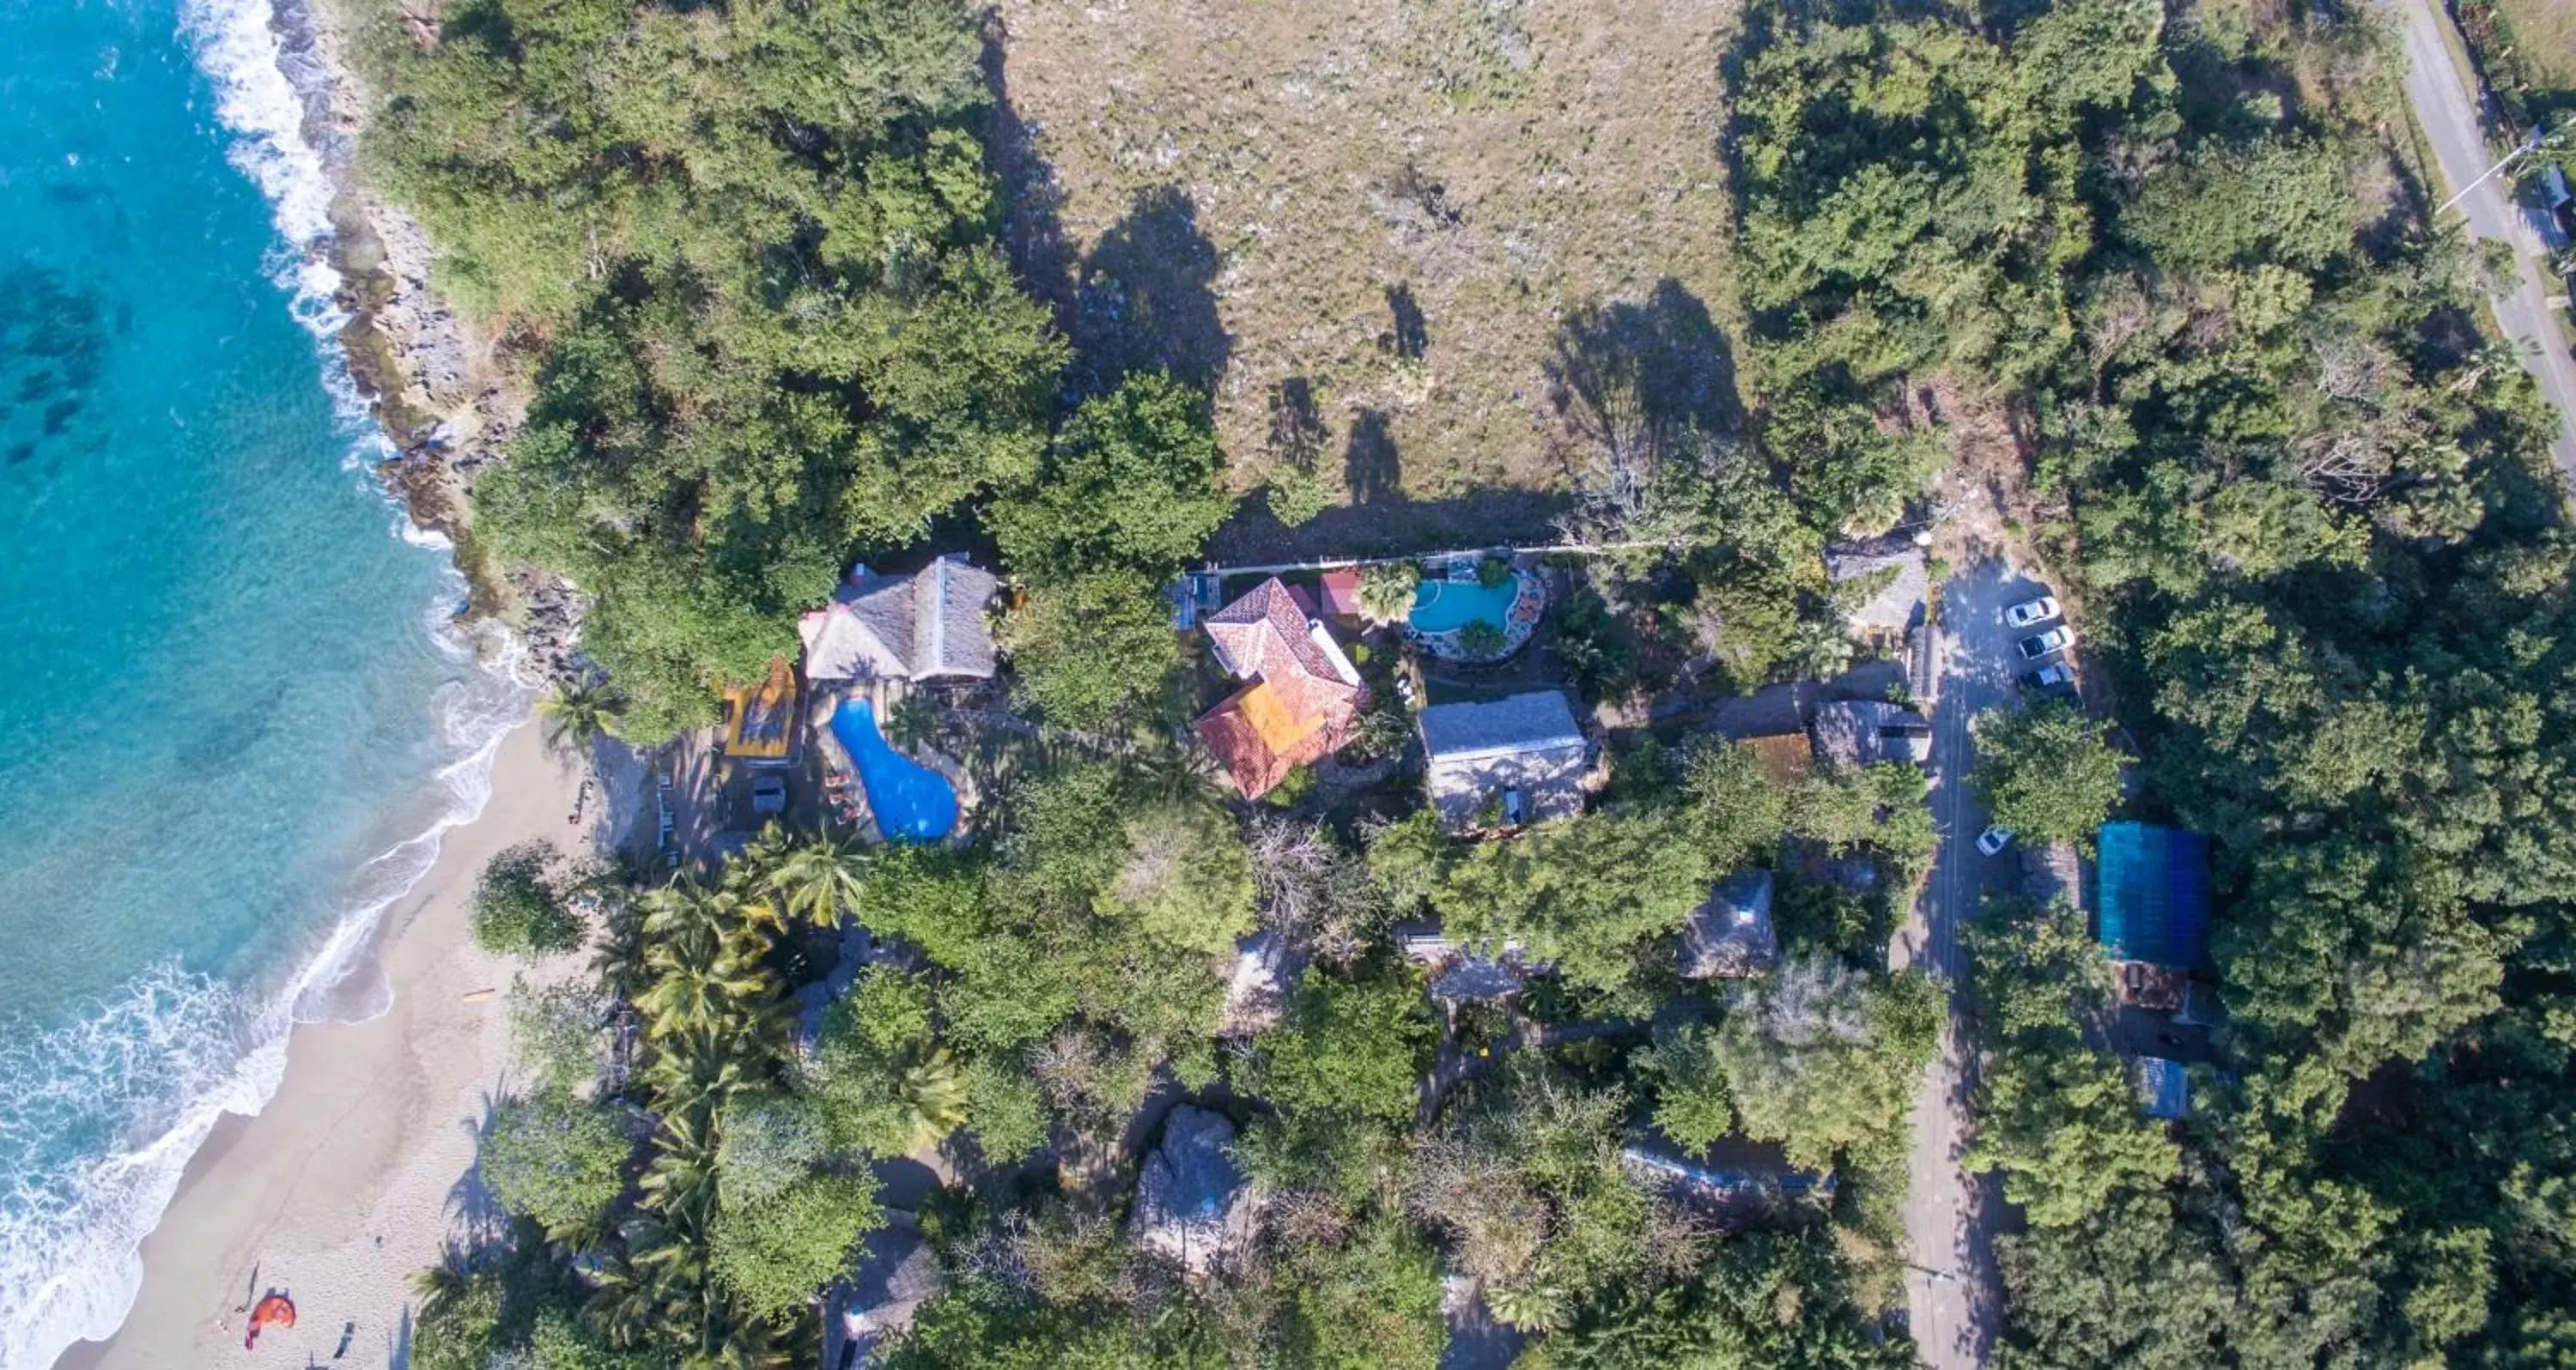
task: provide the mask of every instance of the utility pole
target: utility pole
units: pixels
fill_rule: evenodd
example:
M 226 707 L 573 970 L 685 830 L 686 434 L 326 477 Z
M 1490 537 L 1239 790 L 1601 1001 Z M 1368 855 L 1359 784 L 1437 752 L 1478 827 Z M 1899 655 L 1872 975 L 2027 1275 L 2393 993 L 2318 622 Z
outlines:
M 2431 217 L 2435 219 L 2459 203 L 2469 192 L 2495 175 L 2516 160 L 2538 149 L 2543 139 L 2542 130 L 2535 128 L 2524 142 L 2434 210 Z

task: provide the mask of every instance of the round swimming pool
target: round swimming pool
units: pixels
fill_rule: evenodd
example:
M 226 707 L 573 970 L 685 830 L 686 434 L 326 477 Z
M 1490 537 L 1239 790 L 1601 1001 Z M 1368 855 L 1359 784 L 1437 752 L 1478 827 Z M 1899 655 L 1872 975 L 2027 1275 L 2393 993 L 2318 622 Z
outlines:
M 846 699 L 832 715 L 831 729 L 853 761 L 880 832 L 888 842 L 925 843 L 945 838 L 956 824 L 959 808 L 956 791 L 946 776 L 897 752 L 881 735 L 868 700 Z

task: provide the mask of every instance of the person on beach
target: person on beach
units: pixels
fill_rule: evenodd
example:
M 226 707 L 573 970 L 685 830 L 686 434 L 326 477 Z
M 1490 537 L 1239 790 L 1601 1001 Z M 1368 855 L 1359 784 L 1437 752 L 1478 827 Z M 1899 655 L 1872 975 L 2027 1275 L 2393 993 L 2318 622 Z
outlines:
M 253 1309 L 248 1320 L 244 1345 L 246 1350 L 253 1349 L 260 1332 L 269 1326 L 292 1327 L 296 1322 L 295 1304 L 283 1293 L 272 1289 Z

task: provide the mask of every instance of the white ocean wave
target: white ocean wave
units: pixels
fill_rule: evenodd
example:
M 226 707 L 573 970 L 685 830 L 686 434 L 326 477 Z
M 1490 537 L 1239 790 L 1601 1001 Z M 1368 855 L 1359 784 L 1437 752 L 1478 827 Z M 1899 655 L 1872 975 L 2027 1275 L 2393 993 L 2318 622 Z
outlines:
M 282 1080 L 285 1055 L 283 1008 L 260 1009 L 222 982 L 183 969 L 172 959 L 138 976 L 122 997 L 97 1004 L 81 1019 L 55 1031 L 10 1030 L 0 1048 L 0 1079 L 12 1092 L 12 1107 L 0 1116 L 0 1195 L 0 1298 L 14 1315 L 0 1322 L 0 1367 L 46 1367 L 74 1341 L 107 1336 L 122 1322 L 141 1279 L 139 1245 L 167 1206 L 187 1162 L 225 1112 L 256 1112 Z M 59 1154 L 67 1139 L 79 1139 L 88 1154 L 68 1165 Z
M 523 644 L 497 624 L 455 621 L 464 582 L 456 576 L 453 593 L 424 607 L 424 625 L 444 655 L 475 668 L 436 692 L 433 726 L 453 758 L 433 775 L 446 801 L 426 830 L 379 853 L 352 876 L 338 916 L 311 938 L 294 976 L 255 995 L 167 960 L 67 1026 L 48 1032 L 0 1022 L 0 1087 L 13 1091 L 13 1109 L 0 1114 L 0 1307 L 0 1370 L 46 1367 L 74 1342 L 107 1337 L 124 1321 L 141 1280 L 139 1245 L 165 1212 L 187 1164 L 225 1113 L 257 1114 L 283 1081 L 287 1037 L 296 1021 L 374 1017 L 390 1007 L 389 991 L 350 1002 L 344 982 L 364 961 L 382 915 L 412 891 L 435 863 L 446 831 L 477 819 L 488 801 L 499 742 L 528 719 L 534 689 Z M 289 311 L 316 339 L 322 382 L 356 435 L 347 464 L 368 472 L 392 447 L 370 422 L 336 338 L 347 317 L 335 301 L 342 279 L 330 263 L 334 188 L 328 160 L 304 135 L 321 72 L 307 54 L 288 52 L 271 0 L 186 0 L 181 29 L 217 92 L 217 117 L 234 135 L 227 157 L 267 196 L 281 244 L 269 261 L 272 279 L 289 295 Z M 449 545 L 404 517 L 394 534 L 425 549 Z M 80 1142 L 84 1158 L 66 1165 L 60 1154 L 68 1140 Z

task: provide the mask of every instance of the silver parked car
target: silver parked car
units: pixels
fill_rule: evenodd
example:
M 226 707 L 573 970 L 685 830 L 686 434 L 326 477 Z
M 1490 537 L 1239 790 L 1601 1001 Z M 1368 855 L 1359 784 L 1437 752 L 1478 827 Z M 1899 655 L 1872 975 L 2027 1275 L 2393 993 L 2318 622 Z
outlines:
M 2031 600 L 2008 607 L 2003 613 L 2007 623 L 2013 628 L 2024 629 L 2057 619 L 2061 613 L 2060 603 L 2051 595 L 2044 594 Z
M 2018 648 L 2024 659 L 2036 661 L 2064 652 L 2075 644 L 2075 635 L 2070 627 L 2060 625 L 2020 640 Z

